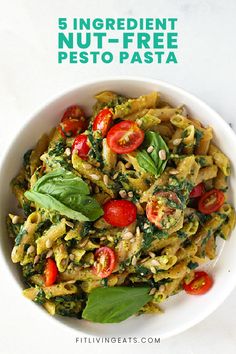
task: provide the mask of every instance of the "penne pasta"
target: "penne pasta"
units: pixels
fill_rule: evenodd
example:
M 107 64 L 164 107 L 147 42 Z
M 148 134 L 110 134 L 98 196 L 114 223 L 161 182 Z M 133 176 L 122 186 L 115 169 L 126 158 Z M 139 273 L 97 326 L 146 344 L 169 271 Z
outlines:
M 230 162 L 226 155 L 221 152 L 214 144 L 211 144 L 209 148 L 209 153 L 212 157 L 215 163 L 223 173 L 225 176 L 229 176 L 230 174 Z
M 40 237 L 36 240 L 37 250 L 37 254 L 39 255 L 45 251 L 49 248 L 51 248 L 56 241 L 58 239 L 62 237 L 66 232 L 66 221 L 64 218 L 57 224 L 53 225 Z
M 217 256 L 217 236 L 227 240 L 236 224 L 235 210 L 227 201 L 228 179 L 230 172 L 230 160 L 214 143 L 212 127 L 204 127 L 199 120 L 191 116 L 183 105 L 175 107 L 164 99 L 158 91 L 133 98 L 123 96 L 115 92 L 106 90 L 95 95 L 96 102 L 91 115 L 87 118 L 83 109 L 75 103 L 66 109 L 57 127 L 41 137 L 33 149 L 25 153 L 23 166 L 10 184 L 22 210 L 19 214 L 9 213 L 7 217 L 7 229 L 15 243 L 11 255 L 13 263 L 20 263 L 24 282 L 28 286 L 22 293 L 29 299 L 43 306 L 49 314 L 66 316 L 98 322 L 119 322 L 132 314 L 161 313 L 159 304 L 182 290 L 195 294 L 207 292 L 211 282 L 198 281 L 197 268 Z M 208 276 L 201 269 L 203 280 Z M 136 299 L 141 304 L 136 309 Z

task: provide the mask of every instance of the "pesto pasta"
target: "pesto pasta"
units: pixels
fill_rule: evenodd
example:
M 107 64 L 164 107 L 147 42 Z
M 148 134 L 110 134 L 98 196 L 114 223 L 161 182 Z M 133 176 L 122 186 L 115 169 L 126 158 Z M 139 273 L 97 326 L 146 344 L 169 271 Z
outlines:
M 105 91 L 97 94 L 92 116 L 86 117 L 80 106 L 74 105 L 67 108 L 56 128 L 41 137 L 33 149 L 25 152 L 23 166 L 11 184 L 21 210 L 18 215 L 8 214 L 7 227 L 14 241 L 11 257 L 13 262 L 20 264 L 27 288 L 22 292 L 26 297 L 40 304 L 52 315 L 68 316 L 98 322 L 120 322 L 135 314 L 161 313 L 160 303 L 184 289 L 188 294 L 201 294 L 209 290 L 212 285 L 212 277 L 195 269 L 216 257 L 216 238 L 228 239 L 236 221 L 234 208 L 227 201 L 228 180 L 230 173 L 230 160 L 213 142 L 213 131 L 211 127 L 205 127 L 196 119 L 186 114 L 186 108 L 174 107 L 169 103 L 163 101 L 160 93 L 154 92 L 135 98 L 124 97 L 114 92 Z M 196 291 L 196 281 L 200 275 L 207 281 L 207 286 L 199 285 Z

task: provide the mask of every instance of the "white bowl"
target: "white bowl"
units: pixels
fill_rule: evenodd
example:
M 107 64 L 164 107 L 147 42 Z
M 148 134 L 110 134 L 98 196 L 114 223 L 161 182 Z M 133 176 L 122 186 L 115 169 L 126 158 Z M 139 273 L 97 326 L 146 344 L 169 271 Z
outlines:
M 161 81 L 157 81 L 149 79 L 128 77 L 115 77 L 83 83 L 74 89 L 61 95 L 47 104 L 29 119 L 15 138 L 9 145 L 9 149 L 2 159 L 0 169 L 1 173 L 0 178 L 0 210 L 1 258 L 5 271 L 9 273 L 14 284 L 13 289 L 19 293 L 19 288 L 23 288 L 20 272 L 16 265 L 12 264 L 10 257 L 11 245 L 5 228 L 5 216 L 12 210 L 15 203 L 9 185 L 10 181 L 17 173 L 22 163 L 22 157 L 25 151 L 33 147 L 42 133 L 47 132 L 56 125 L 64 110 L 69 105 L 78 103 L 84 107 L 88 114 L 94 102 L 93 95 L 104 90 L 111 90 L 132 97 L 138 96 L 155 90 L 160 91 L 164 99 L 175 105 L 185 104 L 191 115 L 199 119 L 203 124 L 212 126 L 214 130 L 216 143 L 230 158 L 232 166 L 232 175 L 230 179 L 230 185 L 236 185 L 235 174 L 236 163 L 235 146 L 236 136 L 224 120 L 214 111 L 199 99 L 181 89 Z M 209 292 L 202 296 L 188 296 L 183 292 L 175 296 L 170 297 L 163 307 L 166 312 L 162 315 L 145 315 L 131 318 L 119 324 L 97 324 L 86 321 L 60 317 L 56 317 L 52 320 L 48 313 L 43 314 L 44 320 L 65 325 L 70 329 L 98 336 L 142 336 L 166 338 L 181 332 L 193 326 L 208 316 L 222 303 L 234 288 L 236 281 L 236 259 L 235 255 L 236 247 L 236 230 L 228 242 L 220 241 L 217 248 L 217 257 L 208 267 L 214 279 L 214 286 Z M 44 311 L 41 307 L 25 299 L 25 305 L 35 312 L 35 320 L 40 311 Z M 230 197 L 232 204 L 236 205 L 235 191 L 231 189 Z

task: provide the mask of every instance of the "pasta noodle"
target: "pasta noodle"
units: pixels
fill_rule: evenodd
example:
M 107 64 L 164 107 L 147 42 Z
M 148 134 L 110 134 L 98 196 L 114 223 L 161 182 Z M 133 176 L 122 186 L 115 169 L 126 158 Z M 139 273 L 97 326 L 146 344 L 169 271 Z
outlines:
M 63 236 L 66 232 L 66 225 L 65 223 L 66 221 L 63 217 L 59 223 L 54 225 L 44 233 L 41 237 L 36 240 L 37 250 L 37 254 L 39 254 L 39 255 L 48 248 L 50 248 L 56 240 Z M 50 245 L 50 247 L 47 247 L 48 242 Z

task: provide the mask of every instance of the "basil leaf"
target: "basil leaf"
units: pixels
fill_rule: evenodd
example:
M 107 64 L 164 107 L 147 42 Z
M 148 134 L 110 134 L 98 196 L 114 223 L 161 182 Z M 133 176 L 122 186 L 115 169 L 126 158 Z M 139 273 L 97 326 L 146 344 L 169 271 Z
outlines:
M 57 171 L 50 172 L 46 174 L 37 181 L 33 187 L 34 191 L 39 192 L 45 194 L 49 194 L 57 198 L 63 199 L 67 196 L 77 194 L 75 193 L 88 195 L 90 192 L 87 184 L 79 177 L 75 175 L 72 172 L 61 169 L 55 170 Z
M 140 166 L 141 167 L 146 171 L 156 176 L 159 176 L 164 170 L 169 157 L 169 151 L 168 147 L 163 139 L 159 133 L 151 131 L 147 131 L 149 132 L 146 132 L 144 141 L 142 145 L 142 150 L 138 151 L 137 156 L 137 160 Z M 163 149 L 166 153 L 166 158 L 165 160 L 161 160 L 159 156 L 159 151 Z M 147 153 L 147 149 L 149 146 L 153 146 L 153 150 L 151 153 Z
M 49 195 L 44 194 L 33 191 L 26 191 L 25 194 L 26 198 L 36 203 L 41 207 L 49 210 L 53 210 L 69 218 L 80 221 L 88 221 L 89 219 L 81 213 L 70 208 L 63 204 L 53 197 Z
M 143 151 L 139 151 L 137 155 L 137 160 L 140 166 L 146 170 L 146 171 L 151 173 L 151 174 L 155 175 L 157 174 L 157 170 L 156 166 L 154 162 L 150 156 L 147 152 L 146 150 L 141 150 Z
M 153 298 L 148 294 L 151 288 L 145 287 L 138 287 L 134 288 L 128 287 L 111 287 L 109 288 L 97 288 L 92 291 L 88 296 L 88 300 L 85 309 L 83 310 L 82 317 L 87 320 L 95 322 L 104 323 L 117 323 L 122 321 L 126 319 L 139 311 L 146 303 Z
M 101 208 L 99 203 L 93 198 L 89 196 L 85 195 L 80 195 L 76 194 L 78 195 L 67 195 L 63 200 L 64 204 L 69 207 L 75 210 L 80 212 L 90 219 L 90 221 L 93 221 L 97 219 L 101 216 L 103 215 L 103 211 Z
M 57 211 L 61 214 L 73 219 L 81 221 L 93 221 L 103 215 L 103 210 L 96 200 L 88 195 L 90 193 L 88 185 L 79 177 L 71 172 L 63 169 L 58 169 L 58 170 L 48 173 L 38 180 L 31 191 L 25 193 L 25 196 L 30 200 L 35 202 L 44 208 Z

